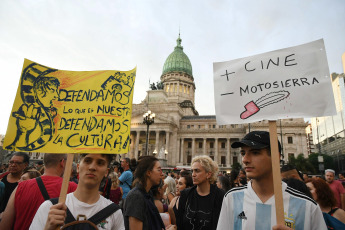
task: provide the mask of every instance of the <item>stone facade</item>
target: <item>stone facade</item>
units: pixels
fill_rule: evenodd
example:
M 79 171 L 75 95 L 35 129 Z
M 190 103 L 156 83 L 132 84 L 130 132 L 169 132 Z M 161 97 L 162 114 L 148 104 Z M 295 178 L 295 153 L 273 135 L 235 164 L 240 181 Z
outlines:
M 146 151 L 150 156 L 155 152 L 159 158 L 165 160 L 167 166 L 189 166 L 192 158 L 198 155 L 208 155 L 216 161 L 222 171 L 228 171 L 235 162 L 241 163 L 241 156 L 238 149 L 233 149 L 230 147 L 233 142 L 243 138 L 248 131 L 259 130 L 264 130 L 268 131 L 268 121 L 263 121 L 250 124 L 239 125 L 235 124 L 231 125 L 217 125 L 216 120 L 216 116 L 212 115 L 208 116 L 200 116 L 194 106 L 195 98 L 195 86 L 194 79 L 191 68 L 186 71 L 181 71 L 179 67 L 173 68 L 180 63 L 188 63 L 189 59 L 183 52 L 181 48 L 181 40 L 179 37 L 174 52 L 168 57 L 180 55 L 181 60 L 168 58 L 164 66 L 169 66 L 169 71 L 163 69 L 161 80 L 164 86 L 163 90 L 149 90 L 145 99 L 140 104 L 133 104 L 131 127 L 131 149 L 127 156 L 133 158 L 137 158 L 142 155 L 146 155 Z M 306 130 L 308 123 L 301 119 L 286 119 L 277 122 L 277 129 L 278 139 L 282 141 L 284 159 L 287 161 L 289 155 L 293 155 L 304 154 L 306 158 L 308 154 L 308 144 Z M 147 127 L 143 122 L 143 115 L 149 110 L 156 114 L 155 123 L 149 126 L 149 131 L 148 152 L 146 149 L 146 137 Z M 177 48 L 179 53 L 175 54 Z

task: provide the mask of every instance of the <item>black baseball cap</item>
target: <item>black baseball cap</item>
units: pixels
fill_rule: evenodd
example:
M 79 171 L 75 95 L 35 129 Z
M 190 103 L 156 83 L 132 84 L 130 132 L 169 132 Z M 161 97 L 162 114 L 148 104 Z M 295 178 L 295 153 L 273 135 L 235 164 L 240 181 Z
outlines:
M 249 133 L 241 140 L 233 143 L 232 143 L 231 147 L 234 148 L 238 148 L 244 146 L 248 146 L 257 149 L 270 148 L 270 139 L 269 132 L 265 131 L 253 131 Z M 281 153 L 281 146 L 279 140 L 277 140 L 278 142 L 279 153 Z

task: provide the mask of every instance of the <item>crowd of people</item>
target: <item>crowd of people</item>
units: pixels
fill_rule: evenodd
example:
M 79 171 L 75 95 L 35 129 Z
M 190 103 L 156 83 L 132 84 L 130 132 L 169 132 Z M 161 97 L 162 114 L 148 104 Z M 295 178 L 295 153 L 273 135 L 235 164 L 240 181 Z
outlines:
M 79 162 L 73 164 L 65 203 L 57 203 L 62 184 L 62 178 L 67 158 L 66 154 L 45 154 L 43 161 L 30 166 L 29 156 L 22 152 L 15 152 L 8 163 L 8 167 L 3 165 L 0 177 L 0 229 L 56 229 L 60 226 L 89 225 L 101 229 L 170 229 L 194 230 L 251 229 L 344 229 L 345 223 L 345 178 L 339 174 L 339 180 L 335 180 L 335 171 L 330 169 L 325 171 L 325 178 L 311 177 L 290 165 L 284 165 L 281 169 L 285 224 L 276 224 L 275 204 L 269 133 L 264 131 L 254 131 L 247 134 L 242 140 L 232 143 L 231 148 L 241 148 L 243 169 L 233 170 L 228 174 L 219 172 L 218 165 L 209 157 L 204 155 L 193 157 L 191 164 L 191 169 L 172 172 L 163 172 L 159 160 L 153 156 L 143 156 L 138 159 L 121 158 L 119 162 L 113 160 L 113 156 L 108 154 L 82 154 Z M 281 148 L 278 140 L 279 153 Z

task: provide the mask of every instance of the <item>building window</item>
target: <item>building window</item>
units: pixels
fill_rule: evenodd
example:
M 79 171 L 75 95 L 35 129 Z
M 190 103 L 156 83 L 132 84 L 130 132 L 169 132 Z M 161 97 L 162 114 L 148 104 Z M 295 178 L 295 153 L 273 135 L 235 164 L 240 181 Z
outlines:
M 199 130 L 201 127 L 201 125 L 198 125 Z
M 213 128 L 216 128 L 216 125 L 213 125 Z
M 192 142 L 188 142 L 188 148 L 192 148 Z
M 226 142 L 225 144 L 225 142 L 221 142 L 221 148 L 224 149 L 225 149 Z
M 202 145 L 203 147 L 203 143 L 201 142 L 199 142 L 199 148 L 203 148 Z
M 290 157 L 294 157 L 294 153 L 288 153 L 288 160 Z
M 187 125 L 187 129 L 190 129 L 190 125 Z
M 226 156 L 221 156 L 221 164 L 225 165 L 226 163 Z
M 238 161 L 238 160 L 237 156 L 233 156 L 233 164 L 237 163 Z
M 190 156 L 191 155 L 187 156 L 187 164 L 190 164 L 191 162 L 192 157 Z
M 212 142 L 210 142 L 210 147 L 211 149 L 214 148 L 214 143 Z
M 214 162 L 214 156 L 210 156 L 210 157 Z
M 288 144 L 293 144 L 293 137 L 288 137 Z

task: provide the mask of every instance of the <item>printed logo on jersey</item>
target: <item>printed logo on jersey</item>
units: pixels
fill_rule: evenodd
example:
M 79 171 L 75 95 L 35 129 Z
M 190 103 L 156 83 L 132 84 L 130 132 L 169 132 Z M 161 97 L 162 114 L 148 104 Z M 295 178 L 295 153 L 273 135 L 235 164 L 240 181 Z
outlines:
M 98 227 L 102 229 L 106 229 L 106 224 L 109 222 L 105 220 L 107 219 L 104 220 L 102 221 L 98 224 Z
M 245 214 L 243 210 L 238 216 L 238 218 L 243 220 L 243 219 L 247 220 L 247 216 L 246 218 Z
M 294 229 L 296 228 L 295 223 L 295 219 L 293 218 L 293 214 L 290 214 L 288 217 L 287 215 L 284 211 L 285 221 L 285 226 L 289 227 L 290 228 Z

